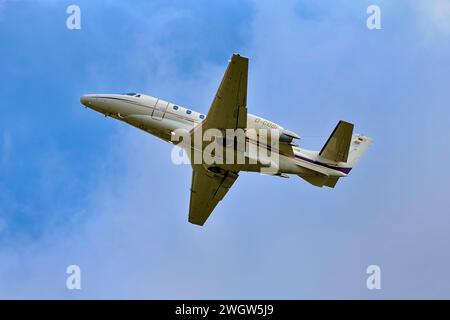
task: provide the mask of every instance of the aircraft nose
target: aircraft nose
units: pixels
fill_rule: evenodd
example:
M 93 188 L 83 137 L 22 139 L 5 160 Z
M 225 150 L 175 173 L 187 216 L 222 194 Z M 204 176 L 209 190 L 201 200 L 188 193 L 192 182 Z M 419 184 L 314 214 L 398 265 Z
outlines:
M 88 107 L 91 105 L 92 101 L 91 95 L 82 95 L 80 99 L 81 104 L 82 104 Z

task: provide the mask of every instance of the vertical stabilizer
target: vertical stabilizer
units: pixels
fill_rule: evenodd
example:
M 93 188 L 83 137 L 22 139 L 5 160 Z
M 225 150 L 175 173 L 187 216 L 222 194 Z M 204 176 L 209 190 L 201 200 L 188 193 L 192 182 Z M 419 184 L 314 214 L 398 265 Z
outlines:
M 351 143 L 353 128 L 353 124 L 341 120 L 337 125 L 330 136 L 325 144 L 319 154 L 323 158 L 336 162 L 347 162 L 348 159 L 349 149 Z

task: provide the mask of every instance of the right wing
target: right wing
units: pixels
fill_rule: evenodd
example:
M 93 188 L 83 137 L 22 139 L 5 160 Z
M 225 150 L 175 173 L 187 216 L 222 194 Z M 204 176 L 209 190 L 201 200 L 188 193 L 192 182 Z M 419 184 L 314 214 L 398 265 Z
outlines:
M 225 195 L 238 177 L 237 173 L 230 171 L 218 170 L 217 173 L 209 171 L 201 165 L 195 165 L 193 168 L 190 203 L 189 218 L 189 222 L 198 225 L 202 226 L 205 222 L 218 203 Z
M 231 58 L 227 68 L 203 125 L 204 130 L 209 128 L 222 129 L 235 129 L 240 128 L 245 129 L 247 126 L 247 90 L 248 68 L 248 58 L 235 54 Z

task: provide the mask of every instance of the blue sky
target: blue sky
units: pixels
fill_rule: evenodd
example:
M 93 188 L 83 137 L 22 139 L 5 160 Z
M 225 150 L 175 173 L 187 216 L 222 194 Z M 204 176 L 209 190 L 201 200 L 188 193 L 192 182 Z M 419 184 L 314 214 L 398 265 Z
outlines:
M 0 298 L 293 298 L 297 299 L 320 298 L 450 298 L 450 213 L 447 199 L 450 175 L 442 166 L 449 158 L 450 92 L 450 6 L 447 1 L 312 1 L 134 1 L 132 5 L 124 1 L 77 1 L 82 13 L 82 30 L 67 30 L 66 23 L 68 1 L 0 1 L 0 223 Z M 81 93 L 141 91 L 206 113 L 230 56 L 234 51 L 250 57 L 248 111 L 270 119 L 303 136 L 302 147 L 319 149 L 340 118 L 356 123 L 356 130 L 373 138 L 375 143 L 356 168 L 332 190 L 315 188 L 294 176 L 289 180 L 244 173 L 220 204 L 204 229 L 187 223 L 191 168 L 173 165 L 170 160 L 170 146 L 151 136 L 83 108 L 78 101 Z M 67 291 L 65 269 L 70 264 L 82 267 L 82 291 Z M 382 290 L 366 289 L 366 268 L 373 263 L 382 269 Z M 382 30 L 366 29 L 366 7 L 378 3 L 382 14 Z

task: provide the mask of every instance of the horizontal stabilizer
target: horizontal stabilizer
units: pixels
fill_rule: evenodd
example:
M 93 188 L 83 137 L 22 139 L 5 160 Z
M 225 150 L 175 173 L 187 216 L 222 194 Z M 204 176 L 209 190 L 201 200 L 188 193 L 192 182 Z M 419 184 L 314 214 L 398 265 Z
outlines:
M 339 179 L 339 177 L 331 177 L 317 173 L 315 174 L 299 174 L 298 176 L 313 185 L 318 187 L 322 187 L 325 186 L 330 188 L 334 188 L 337 183 Z
M 324 158 L 336 162 L 347 162 L 353 130 L 353 124 L 346 122 L 341 120 L 337 125 L 320 152 L 319 155 Z

